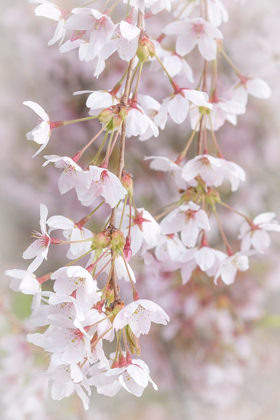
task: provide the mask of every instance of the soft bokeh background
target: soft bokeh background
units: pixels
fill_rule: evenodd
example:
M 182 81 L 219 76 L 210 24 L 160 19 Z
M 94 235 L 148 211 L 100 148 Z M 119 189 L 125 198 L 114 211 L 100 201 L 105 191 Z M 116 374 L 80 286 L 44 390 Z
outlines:
M 143 337 L 143 359 L 149 362 L 153 378 L 160 388 L 158 394 L 148 388 L 141 399 L 122 393 L 114 399 L 99 396 L 93 391 L 90 413 L 84 413 L 79 400 L 73 397 L 59 403 L 51 401 L 45 390 L 45 377 L 35 375 L 44 368 L 45 359 L 39 360 L 35 369 L 30 352 L 36 354 L 36 349 L 27 347 L 26 356 L 20 360 L 15 341 L 8 341 L 10 332 L 22 337 L 29 328 L 26 318 L 30 312 L 30 299 L 10 291 L 8 278 L 1 275 L 1 333 L 3 345 L 9 351 L 4 354 L 0 385 L 2 397 L 0 417 L 4 420 L 38 419 L 55 420 L 92 418 L 96 420 L 119 419 L 167 420 L 176 415 L 178 419 L 207 420 L 278 420 L 280 416 L 280 294 L 280 239 L 275 233 L 272 246 L 265 257 L 254 261 L 251 272 L 239 277 L 231 292 L 239 306 L 238 321 L 242 323 L 242 316 L 255 322 L 245 322 L 250 343 L 243 358 L 228 363 L 232 370 L 223 371 L 219 384 L 206 380 L 207 372 L 196 365 L 201 347 L 205 339 L 199 328 L 188 333 L 187 323 L 184 331 L 177 335 L 171 330 L 169 341 L 163 338 L 165 333 L 156 328 L 151 338 Z M 41 104 L 54 120 L 68 120 L 87 115 L 84 96 L 72 97 L 75 90 L 109 88 L 118 81 L 125 65 L 114 58 L 98 81 L 92 78 L 92 64 L 79 63 L 75 50 L 62 56 L 56 47 L 46 47 L 54 29 L 52 21 L 34 16 L 34 6 L 23 0 L 1 0 L 0 28 L 1 44 L 0 90 L 1 178 L 1 253 L 0 257 L 1 273 L 8 268 L 26 268 L 20 256 L 30 243 L 30 232 L 37 227 L 40 202 L 46 204 L 52 214 L 62 214 L 78 220 L 86 213 L 72 192 L 60 198 L 57 187 L 57 172 L 52 166 L 42 169 L 42 154 L 32 159 L 37 146 L 25 139 L 25 133 L 35 126 L 35 115 L 21 103 L 25 100 L 32 100 Z M 240 68 L 251 75 L 264 78 L 272 88 L 272 97 L 266 101 L 250 99 L 247 113 L 238 118 L 238 127 L 225 126 L 218 134 L 225 157 L 236 162 L 247 171 L 247 180 L 237 193 L 227 198 L 233 205 L 253 216 L 264 211 L 275 211 L 280 219 L 280 154 L 279 83 L 280 61 L 280 5 L 278 0 L 249 0 L 243 5 L 233 0 L 226 0 L 226 5 L 230 13 L 230 21 L 221 27 L 225 40 L 225 48 Z M 127 153 L 131 155 L 126 169 L 134 173 L 138 207 L 142 206 L 152 209 L 173 199 L 172 185 L 162 176 L 149 171 L 142 157 L 154 154 L 173 157 L 182 147 L 186 134 L 186 127 L 171 125 L 157 138 L 143 144 L 134 139 L 128 142 Z M 97 121 L 64 128 L 54 133 L 45 154 L 72 155 L 89 140 L 97 127 Z M 141 88 L 141 93 L 150 93 L 160 100 L 169 92 L 165 78 L 146 71 L 148 81 Z M 168 308 L 168 300 L 174 300 L 156 280 L 147 283 L 147 273 L 141 277 L 141 286 L 147 297 L 161 289 L 161 306 Z M 236 78 L 225 62 L 220 68 L 220 92 L 227 90 Z M 222 217 L 228 233 L 236 236 L 241 220 L 226 213 Z M 54 252 L 50 255 L 49 270 L 56 269 L 60 265 L 64 253 Z M 161 15 L 154 19 L 150 27 L 151 34 L 158 35 L 165 22 Z M 59 5 L 78 6 L 85 2 L 60 0 Z M 202 321 L 207 327 L 212 312 L 201 312 Z M 26 400 L 36 412 L 36 417 L 28 407 L 23 415 Z M 188 287 L 182 293 L 187 298 L 193 292 Z M 172 281 L 167 274 L 162 284 Z M 254 312 L 254 316 L 245 315 L 246 310 Z M 13 374 L 7 374 L 6 369 L 13 370 Z M 193 63 L 196 69 L 200 64 Z M 214 356 L 220 358 L 220 352 Z

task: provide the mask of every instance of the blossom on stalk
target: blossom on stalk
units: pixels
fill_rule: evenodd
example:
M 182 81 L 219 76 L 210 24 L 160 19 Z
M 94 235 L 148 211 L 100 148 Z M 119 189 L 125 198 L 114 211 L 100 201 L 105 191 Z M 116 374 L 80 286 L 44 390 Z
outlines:
M 27 133 L 26 136 L 27 140 L 32 140 L 41 145 L 40 149 L 32 156 L 34 157 L 42 151 L 47 145 L 49 141 L 51 135 L 52 129 L 52 124 L 48 115 L 41 106 L 34 102 L 30 101 L 26 101 L 22 103 L 27 106 L 37 113 L 41 119 L 41 121 L 32 131 Z
M 145 362 L 139 359 L 132 359 L 131 362 L 126 364 L 125 366 L 112 368 L 112 367 L 108 370 L 99 371 L 93 366 L 90 371 L 92 375 L 89 381 L 90 385 L 94 385 L 97 389 L 97 393 L 112 397 L 116 395 L 121 388 L 134 395 L 140 397 L 143 393 L 144 389 L 151 383 L 154 389 L 158 390 L 157 386 L 150 377 L 149 369 Z
M 146 160 L 152 160 L 150 164 L 150 168 L 157 171 L 160 171 L 169 173 L 174 179 L 176 184 L 179 188 L 186 189 L 186 183 L 187 182 L 182 179 L 182 167 L 176 163 L 172 160 L 166 157 L 156 156 L 151 156 L 143 158 Z
M 164 99 L 158 112 L 154 120 L 156 125 L 164 127 L 166 123 L 168 114 L 175 123 L 180 124 L 184 122 L 188 114 L 190 103 L 194 103 L 198 107 L 202 106 L 211 109 L 213 104 L 208 103 L 208 94 L 204 92 L 183 88 Z
M 78 174 L 78 180 L 76 188 L 78 198 L 84 206 L 90 206 L 94 202 L 97 197 L 102 196 L 109 205 L 113 208 L 118 204 L 119 200 L 124 199 L 127 194 L 126 189 L 122 185 L 120 181 L 117 176 L 105 168 L 101 168 L 96 166 L 90 165 L 88 171 L 80 171 Z
M 178 261 L 180 257 L 185 250 L 185 248 L 182 243 L 180 239 L 174 234 L 171 234 L 167 235 L 161 235 L 159 238 L 158 243 L 155 249 L 155 254 L 156 258 L 160 261 L 165 262 L 169 259 L 172 261 Z
M 186 246 L 191 247 L 195 246 L 199 233 L 201 229 L 206 230 L 210 230 L 210 226 L 208 218 L 206 212 L 197 205 L 192 202 L 189 202 L 188 205 L 182 205 L 177 208 L 170 213 L 162 220 L 160 225 L 161 233 L 166 234 L 172 234 L 176 233 L 180 231 L 182 241 Z
M 155 303 L 149 300 L 143 299 L 139 299 L 125 306 L 117 315 L 113 322 L 113 326 L 116 331 L 123 329 L 127 325 L 129 325 L 133 333 L 138 337 L 142 334 L 148 334 L 150 330 L 152 322 L 165 325 L 169 322 L 169 318 L 165 311 L 161 307 Z
M 30 270 L 25 270 L 13 269 L 11 270 L 6 270 L 5 273 L 8 276 L 13 278 L 10 285 L 11 289 L 15 291 L 19 291 L 23 293 L 23 294 L 34 295 L 39 292 L 40 292 L 41 288 L 40 284 L 36 277 Z
M 72 10 L 73 15 L 67 20 L 65 25 L 66 29 L 75 31 L 79 31 L 75 38 L 80 37 L 84 34 L 89 34 L 89 43 L 86 52 L 85 61 L 89 61 L 94 59 L 101 51 L 109 41 L 114 31 L 115 27 L 110 17 L 105 14 L 100 13 L 98 10 L 87 8 L 76 8 Z
M 61 194 L 64 194 L 72 189 L 76 187 L 77 177 L 77 172 L 83 170 L 74 160 L 69 157 L 65 156 L 61 157 L 56 155 L 48 155 L 43 157 L 47 160 L 43 165 L 44 166 L 50 163 L 54 163 L 56 168 L 62 170 L 58 183 L 59 190 Z
M 211 61 L 215 59 L 217 54 L 217 46 L 216 39 L 222 39 L 223 36 L 219 29 L 210 23 L 201 18 L 197 18 L 191 19 L 188 18 L 171 23 L 165 27 L 164 33 L 168 35 L 177 35 L 178 37 L 176 43 L 176 51 L 179 55 L 184 56 L 192 51 L 197 44 L 199 49 L 199 50 L 203 58 L 208 61 Z
M 280 226 L 278 221 L 274 220 L 276 214 L 273 212 L 266 212 L 268 213 L 263 213 L 254 218 L 253 222 L 253 226 L 250 226 L 249 223 L 245 222 L 241 225 L 239 239 L 241 239 L 241 251 L 247 251 L 253 246 L 257 251 L 262 251 L 269 247 L 271 241 L 270 237 L 266 231 L 271 231 L 280 232 Z
M 159 132 L 157 127 L 153 121 L 148 117 L 140 105 L 129 108 L 128 114 L 126 118 L 126 137 L 128 138 L 134 136 L 140 136 L 139 139 L 141 142 L 147 140 L 153 136 L 158 138 Z
M 243 76 L 240 81 L 234 89 L 232 99 L 233 100 L 242 105 L 245 106 L 247 105 L 248 99 L 249 94 L 257 98 L 264 99 L 268 99 L 271 95 L 271 89 L 267 83 L 263 80 L 259 78 L 248 78 Z
M 136 213 L 134 208 L 131 209 L 131 222 L 130 219 L 130 211 L 129 206 L 126 206 L 123 219 L 122 226 L 122 230 L 125 236 L 127 236 L 129 231 L 129 226 L 131 223 L 131 228 L 130 232 L 131 236 L 131 241 L 130 248 L 131 246 L 132 255 L 135 255 L 141 248 L 143 252 L 156 246 L 158 238 L 160 234 L 160 228 L 158 224 L 149 212 L 142 208 L 138 208 Z M 116 215 L 117 225 L 120 223 L 122 212 L 120 208 Z
M 135 55 L 137 50 L 138 44 L 138 38 L 140 33 L 140 29 L 136 26 L 126 21 L 122 20 L 116 27 L 111 39 L 116 43 L 118 53 L 120 58 L 125 61 L 130 61 Z
M 182 177 L 185 181 L 189 182 L 193 182 L 198 175 L 205 183 L 205 188 L 212 186 L 216 187 L 220 186 L 225 178 L 228 178 L 231 184 L 232 191 L 236 191 L 238 189 L 240 181 L 245 181 L 245 172 L 238 165 L 233 162 L 227 161 L 224 159 L 218 158 L 208 155 L 199 155 L 194 158 L 188 161 L 183 168 Z
M 27 0 L 31 3 L 41 3 L 34 11 L 37 16 L 45 17 L 50 19 L 56 21 L 57 23 L 56 29 L 52 39 L 48 43 L 49 46 L 53 45 L 60 40 L 60 45 L 63 41 L 66 33 L 65 24 L 65 19 L 68 13 L 67 11 L 62 9 L 54 3 L 46 0 Z
M 238 271 L 242 271 L 243 272 L 249 270 L 249 261 L 248 256 L 253 255 L 257 253 L 257 251 L 240 251 L 221 260 L 219 268 L 214 278 L 214 282 L 216 285 L 219 278 L 227 285 L 233 284 Z
M 88 229 L 81 225 L 81 223 L 76 223 L 72 220 L 66 217 L 62 216 L 51 216 L 47 221 L 48 226 L 53 230 L 59 229 L 63 229 L 63 236 L 71 242 L 67 256 L 69 259 L 74 259 L 90 250 L 91 242 L 86 240 L 87 239 L 93 238 L 93 233 Z M 84 242 L 81 241 L 85 240 Z M 75 242 L 80 241 L 82 242 Z
M 47 260 L 48 251 L 51 241 L 51 239 L 47 231 L 46 224 L 48 214 L 48 210 L 45 205 L 41 204 L 40 207 L 40 221 L 41 233 L 35 231 L 34 237 L 37 238 L 26 250 L 23 254 L 23 259 L 30 259 L 35 258 L 33 262 L 29 265 L 28 271 L 34 272 L 42 263 L 44 259 Z

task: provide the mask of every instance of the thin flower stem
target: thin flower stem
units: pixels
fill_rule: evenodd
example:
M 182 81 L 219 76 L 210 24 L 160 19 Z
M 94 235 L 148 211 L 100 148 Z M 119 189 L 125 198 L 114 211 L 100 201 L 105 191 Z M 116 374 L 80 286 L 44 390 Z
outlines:
M 88 251 L 79 257 L 69 263 L 68 262 L 65 266 L 64 264 L 64 267 L 70 266 L 74 264 L 78 261 L 91 253 L 92 253 L 92 250 L 90 250 Z
M 87 219 L 87 222 L 95 213 L 105 202 L 105 200 L 103 200 L 95 209 L 82 219 L 83 221 L 83 219 Z
M 218 144 L 218 143 L 213 127 L 211 115 L 209 113 L 208 118 L 209 116 L 210 129 L 213 140 L 219 156 L 221 158 L 223 158 L 223 155 Z
M 239 77 L 243 75 L 242 74 L 240 71 L 230 58 L 225 51 L 223 47 L 221 51 L 221 52 L 224 57 L 228 63 L 233 69 Z
M 157 220 L 160 219 L 171 211 L 175 209 L 177 206 L 177 202 L 176 205 L 175 205 L 169 209 L 169 208 L 160 214 L 154 217 L 156 221 Z
M 101 339 L 109 332 L 113 329 L 113 324 L 109 329 L 105 331 L 102 335 L 98 337 L 98 339 L 91 344 L 91 349 L 93 350 Z
M 141 77 L 143 67 L 143 63 L 141 61 L 139 68 L 138 75 L 134 91 L 133 97 L 136 97 L 138 93 L 139 85 Z
M 186 146 L 182 152 L 181 152 L 176 160 L 177 165 L 178 164 L 181 163 L 181 162 L 186 155 L 196 134 L 197 132 L 197 128 L 201 121 L 203 117 L 203 114 L 201 114 L 194 128 Z
M 170 207 L 176 205 L 180 203 L 180 200 L 173 202 L 163 206 L 157 208 L 152 210 L 153 211 L 150 211 L 151 214 L 155 213 L 160 210 L 167 209 L 165 208 Z
M 63 244 L 67 244 L 82 243 L 92 241 L 92 238 L 90 238 L 86 239 L 73 241 L 65 241 L 61 240 L 60 243 Z
M 107 280 L 104 288 L 102 293 L 102 297 L 101 299 L 103 299 L 103 297 L 104 297 L 106 293 L 111 279 L 112 273 L 114 266 L 115 258 L 116 258 L 114 255 L 113 259 L 110 259 L 110 262 L 112 262 L 108 277 L 107 276 Z
M 109 157 L 110 157 L 113 151 L 118 138 L 120 132 L 123 125 L 123 123 L 119 126 L 114 139 L 110 150 Z
M 122 250 L 121 251 L 121 255 L 123 259 L 127 273 L 131 284 L 131 286 L 133 290 L 133 295 L 135 295 L 135 293 L 138 297 L 138 292 L 131 277 L 131 275 L 129 271 L 128 266 L 126 261 Z
M 110 122 L 110 121 L 106 123 L 106 125 L 102 127 L 99 131 L 89 142 L 85 147 L 81 149 L 80 154 L 82 155 L 88 148 L 99 136 L 105 129 L 108 125 Z
M 112 263 L 112 268 L 113 266 L 114 258 L 112 259 L 113 258 L 109 259 L 105 265 L 101 268 L 97 274 L 94 274 L 94 279 L 98 279 L 97 278 L 110 263 Z M 95 267 L 96 269 L 96 266 Z
M 98 118 L 98 116 L 89 116 L 91 117 L 86 117 L 84 118 L 71 120 L 67 121 L 63 121 L 63 126 L 64 126 L 75 123 L 82 122 Z
M 221 223 L 216 209 L 214 205 L 212 209 L 217 221 L 220 233 L 226 248 L 228 255 L 233 255 L 234 253 L 227 239 L 225 234 Z
M 103 160 L 102 164 L 106 166 L 104 167 L 107 167 L 109 162 L 110 155 L 110 151 L 113 138 L 114 134 L 114 132 L 112 129 L 111 134 L 109 140 L 109 142 L 107 148 L 106 154 Z
M 102 151 L 107 138 L 109 133 L 109 130 L 107 130 L 100 146 L 94 158 L 91 163 L 92 165 L 96 165 Z
M 153 55 L 155 56 L 161 66 L 168 78 L 170 83 L 174 89 L 174 82 L 173 78 L 172 78 L 167 70 L 164 65 L 160 58 L 156 55 L 158 54 Z
M 124 200 L 123 207 L 122 211 L 121 218 L 119 226 L 119 230 L 121 230 L 122 225 L 125 211 L 126 206 L 128 197 L 128 194 L 127 194 Z
M 251 226 L 255 225 L 254 224 L 251 218 L 246 215 L 243 213 L 237 210 L 225 203 L 221 201 L 217 201 L 217 203 L 228 209 L 244 218 L 249 224 Z

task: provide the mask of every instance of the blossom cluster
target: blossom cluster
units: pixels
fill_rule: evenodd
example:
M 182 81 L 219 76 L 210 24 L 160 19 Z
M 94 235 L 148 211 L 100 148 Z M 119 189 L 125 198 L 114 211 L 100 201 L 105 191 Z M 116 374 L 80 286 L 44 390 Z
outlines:
M 223 199 L 219 187 L 228 182 L 233 193 L 245 179 L 245 173 L 240 166 L 224 157 L 215 133 L 228 122 L 236 125 L 238 116 L 245 113 L 249 95 L 264 99 L 270 97 L 270 89 L 265 81 L 243 74 L 228 57 L 223 44 L 223 36 L 219 26 L 228 20 L 228 14 L 221 0 L 186 1 L 178 5 L 169 0 L 132 0 L 123 11 L 124 19 L 117 23 L 113 22 L 114 10 L 120 4 L 107 2 L 99 10 L 88 6 L 65 10 L 47 0 L 28 0 L 36 5 L 35 14 L 57 22 L 55 33 L 48 45 L 58 43 L 61 54 L 76 49 L 80 61 L 92 62 L 96 79 L 104 70 L 115 52 L 121 61 L 127 62 L 122 78 L 110 89 L 74 92 L 75 95 L 88 94 L 86 106 L 89 110 L 89 117 L 66 121 L 53 121 L 41 106 L 32 101 L 23 102 L 41 118 L 37 126 L 25 136 L 40 146 L 37 155 L 47 146 L 54 130 L 68 125 L 85 121 L 97 120 L 101 127 L 88 143 L 72 156 L 45 155 L 43 166 L 53 163 L 61 172 L 57 183 L 61 196 L 73 189 L 81 205 L 90 209 L 81 220 L 73 220 L 63 215 L 48 215 L 48 208 L 42 203 L 40 207 L 40 232 L 33 231 L 34 241 L 23 254 L 23 259 L 32 260 L 26 270 L 7 270 L 6 274 L 12 278 L 11 289 L 33 296 L 31 323 L 37 327 L 44 328 L 44 332 L 28 334 L 27 340 L 50 353 L 50 363 L 47 373 L 53 399 L 60 400 L 75 393 L 81 398 L 84 408 L 88 409 L 92 385 L 100 395 L 115 396 L 121 389 L 140 397 L 149 383 L 157 390 L 146 363 L 141 358 L 140 335 L 149 333 L 152 323 L 167 325 L 170 316 L 156 302 L 140 297 L 137 287 L 137 277 L 129 263 L 136 257 L 158 274 L 179 271 L 183 285 L 193 280 L 194 273 L 204 272 L 216 286 L 234 284 L 237 273 L 249 270 L 249 257 L 263 252 L 270 244 L 269 231 L 280 231 L 275 212 L 262 213 L 253 219 L 228 205 Z M 177 202 L 167 203 L 154 213 L 137 206 L 134 192 L 132 174 L 126 171 L 125 160 L 129 161 L 125 152 L 126 139 L 133 137 L 146 141 L 158 137 L 169 123 L 182 124 L 189 118 L 192 131 L 183 149 L 177 157 L 149 156 L 145 158 L 153 170 L 164 172 L 173 178 L 178 195 Z M 147 68 L 161 72 L 170 85 L 170 94 L 162 99 L 139 93 L 142 77 Z M 240 246 L 236 249 L 229 243 L 218 210 L 220 206 L 238 214 L 245 221 L 240 226 Z M 218 93 L 218 62 L 223 58 L 234 70 L 236 77 L 224 98 Z M 65 256 L 70 261 L 50 273 L 38 274 L 51 249 L 66 246 Z M 172 19 L 157 37 L 153 38 L 146 29 L 146 21 L 158 12 L 174 12 Z M 174 77 L 180 76 L 188 86 L 194 82 L 195 75 L 187 60 L 196 46 L 201 57 L 201 75 L 195 89 L 178 84 Z M 99 209 L 110 208 L 110 214 L 97 232 L 86 227 Z M 132 303 L 123 302 L 119 285 L 126 281 L 132 292 Z M 113 172 L 111 159 L 120 138 L 120 147 L 117 174 Z M 89 156 L 88 149 L 98 138 L 103 138 L 93 160 Z M 215 229 L 219 231 L 224 246 L 223 250 L 216 248 L 212 233 Z M 109 356 L 105 353 L 107 341 L 115 343 L 115 351 Z M 190 158 L 195 137 L 197 140 L 197 154 Z M 45 289 L 45 282 L 51 283 L 52 292 Z

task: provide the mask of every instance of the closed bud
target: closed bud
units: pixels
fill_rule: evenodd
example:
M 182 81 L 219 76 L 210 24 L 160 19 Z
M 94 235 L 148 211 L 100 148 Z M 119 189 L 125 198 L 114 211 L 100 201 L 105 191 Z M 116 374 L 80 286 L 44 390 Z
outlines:
M 123 171 L 121 180 L 123 187 L 127 190 L 130 197 L 133 196 L 133 184 L 132 175 L 129 173 L 125 171 Z
M 155 54 L 155 48 L 153 42 L 149 40 L 149 38 L 145 35 L 140 38 L 137 51 L 137 56 L 140 62 L 145 63 L 149 61 L 149 58 L 154 56 Z
M 91 248 L 94 250 L 101 250 L 104 248 L 108 247 L 108 246 L 110 243 L 110 235 L 106 232 L 100 232 L 93 238 Z
M 123 250 L 125 243 L 125 239 L 123 233 L 117 229 L 111 234 L 111 246 L 112 250 L 118 253 Z

